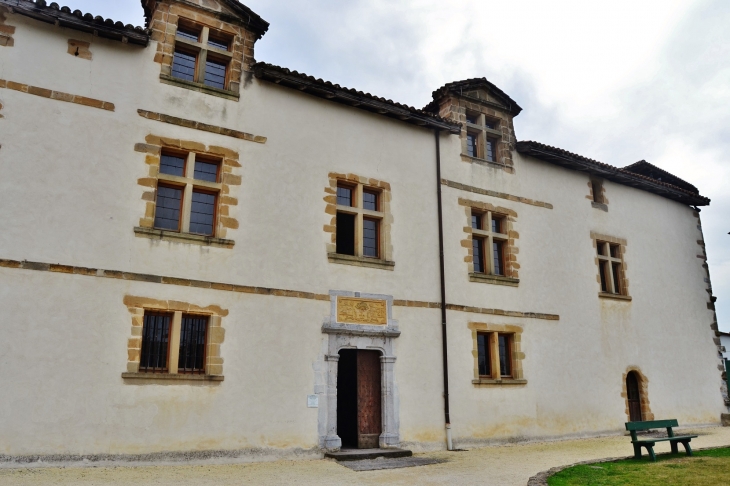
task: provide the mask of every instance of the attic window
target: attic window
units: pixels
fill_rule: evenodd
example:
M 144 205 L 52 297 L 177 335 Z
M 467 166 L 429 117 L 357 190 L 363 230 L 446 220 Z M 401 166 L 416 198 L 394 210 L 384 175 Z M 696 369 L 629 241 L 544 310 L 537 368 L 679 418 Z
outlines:
M 191 83 L 221 90 L 229 90 L 229 69 L 232 59 L 230 48 L 232 44 L 232 37 L 221 32 L 191 22 L 185 19 L 181 19 L 177 28 L 175 40 L 175 46 L 171 73 L 174 78 Z
M 592 194 L 593 198 L 593 202 L 603 204 L 603 189 L 601 181 L 591 180 Z

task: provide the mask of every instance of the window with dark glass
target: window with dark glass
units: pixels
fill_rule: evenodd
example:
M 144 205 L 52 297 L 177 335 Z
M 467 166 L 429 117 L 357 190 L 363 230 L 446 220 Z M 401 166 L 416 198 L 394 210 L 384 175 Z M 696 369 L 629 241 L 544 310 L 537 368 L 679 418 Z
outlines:
M 192 194 L 191 214 L 190 223 L 190 233 L 206 235 L 212 235 L 214 228 L 216 201 L 216 195 L 210 193 L 194 190 Z
M 160 159 L 154 225 L 157 229 L 210 236 L 215 236 L 218 200 L 218 195 L 222 187 L 219 181 L 219 174 L 222 161 L 206 154 L 171 152 L 162 152 Z
M 467 136 L 467 155 L 474 157 L 479 157 L 478 150 L 478 143 L 479 135 L 474 133 L 469 133 L 468 131 Z
M 194 81 L 196 72 L 197 57 L 194 53 L 186 52 L 182 49 L 178 48 L 174 52 L 172 68 L 172 76 L 181 79 L 188 81 Z
M 227 89 L 227 73 L 232 57 L 230 50 L 232 38 L 221 32 L 213 30 L 206 26 L 199 26 L 185 19 L 180 19 L 176 34 L 176 42 L 171 73 L 173 77 L 187 81 L 195 82 L 219 89 Z
M 485 148 L 486 146 L 485 155 L 486 160 L 491 161 L 495 161 L 495 149 L 496 145 L 495 140 L 491 138 L 487 138 Z
M 474 272 L 495 275 L 505 275 L 505 250 L 508 239 L 505 227 L 505 217 L 491 212 L 479 213 L 472 211 L 471 219 L 472 233 L 472 247 Z
M 489 334 L 483 333 L 478 333 L 477 336 L 478 358 L 478 370 L 480 376 L 491 377 L 491 362 L 490 349 Z
M 511 342 L 512 336 L 508 334 L 499 334 L 498 337 L 499 357 L 500 367 L 500 375 L 503 377 L 512 377 L 512 357 Z
M 220 165 L 219 163 L 211 162 L 200 160 L 196 158 L 195 164 L 194 175 L 194 179 L 206 181 L 211 182 L 218 182 L 218 174 Z
M 371 219 L 363 219 L 363 256 L 377 258 L 379 257 L 379 221 Z
M 483 114 L 466 112 L 466 118 L 467 124 L 465 149 L 464 153 L 469 156 L 485 160 L 492 162 L 496 162 L 498 157 L 498 145 L 501 135 L 499 129 L 500 121 L 496 119 L 491 119 Z
M 374 211 L 378 211 L 378 193 L 370 190 L 363 190 L 363 208 L 367 210 Z
M 381 191 L 360 184 L 342 183 L 338 184 L 336 197 L 337 203 L 336 226 L 336 253 L 360 257 L 381 258 L 380 235 L 382 218 L 380 197 Z
M 227 63 L 208 59 L 206 62 L 204 84 L 221 89 L 225 88 L 226 75 L 227 67 Z
M 353 207 L 352 188 L 345 186 L 337 186 L 337 204 L 342 206 Z
M 623 271 L 623 262 L 621 252 L 620 245 L 602 241 L 596 241 L 597 252 L 601 292 L 611 294 L 626 295 L 622 285 Z
M 168 368 L 168 354 L 170 327 L 173 314 L 145 312 L 143 323 L 141 353 L 139 371 L 144 372 L 160 373 L 167 372 Z
M 179 231 L 180 227 L 180 216 L 182 208 L 182 188 L 158 185 L 156 199 L 155 219 L 154 224 L 155 228 L 175 231 Z
M 185 177 L 185 170 L 186 160 L 184 156 L 180 156 L 162 153 L 160 160 L 160 166 L 159 173 L 181 177 Z
M 203 316 L 187 315 L 183 314 L 181 323 L 178 368 L 179 373 L 205 374 L 205 350 L 209 317 Z

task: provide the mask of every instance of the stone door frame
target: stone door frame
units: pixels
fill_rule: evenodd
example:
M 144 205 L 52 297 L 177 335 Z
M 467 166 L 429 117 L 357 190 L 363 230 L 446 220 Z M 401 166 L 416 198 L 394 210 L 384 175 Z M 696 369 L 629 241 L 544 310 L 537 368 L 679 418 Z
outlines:
M 324 321 L 322 331 L 326 335 L 323 372 L 326 383 L 320 401 L 319 427 L 320 431 L 320 446 L 329 451 L 335 451 L 341 448 L 342 442 L 337 433 L 337 383 L 339 356 L 340 349 L 376 350 L 380 352 L 381 372 L 381 394 L 382 432 L 379 439 L 380 448 L 398 447 L 400 443 L 399 425 L 399 403 L 394 370 L 396 358 L 394 351 L 394 341 L 400 334 L 397 321 L 392 319 L 392 309 L 393 297 L 389 295 L 342 291 L 330 291 L 331 303 L 331 313 Z M 350 297 L 385 301 L 387 308 L 387 325 L 356 324 L 337 322 L 337 296 Z

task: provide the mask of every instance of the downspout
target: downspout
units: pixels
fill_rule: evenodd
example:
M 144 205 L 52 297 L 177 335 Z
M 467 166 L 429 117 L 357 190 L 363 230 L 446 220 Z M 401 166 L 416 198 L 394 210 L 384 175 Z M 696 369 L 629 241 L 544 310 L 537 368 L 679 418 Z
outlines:
M 444 249 L 443 227 L 441 177 L 440 142 L 440 131 L 435 129 L 436 155 L 437 197 L 438 213 L 439 254 L 440 266 L 440 280 L 442 335 L 442 353 L 444 385 L 444 403 L 445 421 L 447 444 L 447 450 L 452 451 L 453 447 L 451 431 L 449 399 L 448 365 L 447 330 L 446 297 L 445 276 Z

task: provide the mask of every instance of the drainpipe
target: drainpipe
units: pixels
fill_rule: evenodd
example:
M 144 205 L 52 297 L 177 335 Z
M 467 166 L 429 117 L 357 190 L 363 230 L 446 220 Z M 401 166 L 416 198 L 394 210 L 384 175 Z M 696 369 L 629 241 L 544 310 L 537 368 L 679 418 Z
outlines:
M 442 351 L 444 386 L 444 402 L 445 422 L 447 442 L 447 450 L 453 450 L 450 419 L 449 400 L 448 363 L 447 338 L 446 290 L 445 283 L 444 247 L 442 205 L 440 146 L 440 132 L 437 128 L 435 131 L 436 153 L 437 197 L 438 215 L 439 252 L 440 266 L 441 319 L 442 323 Z

